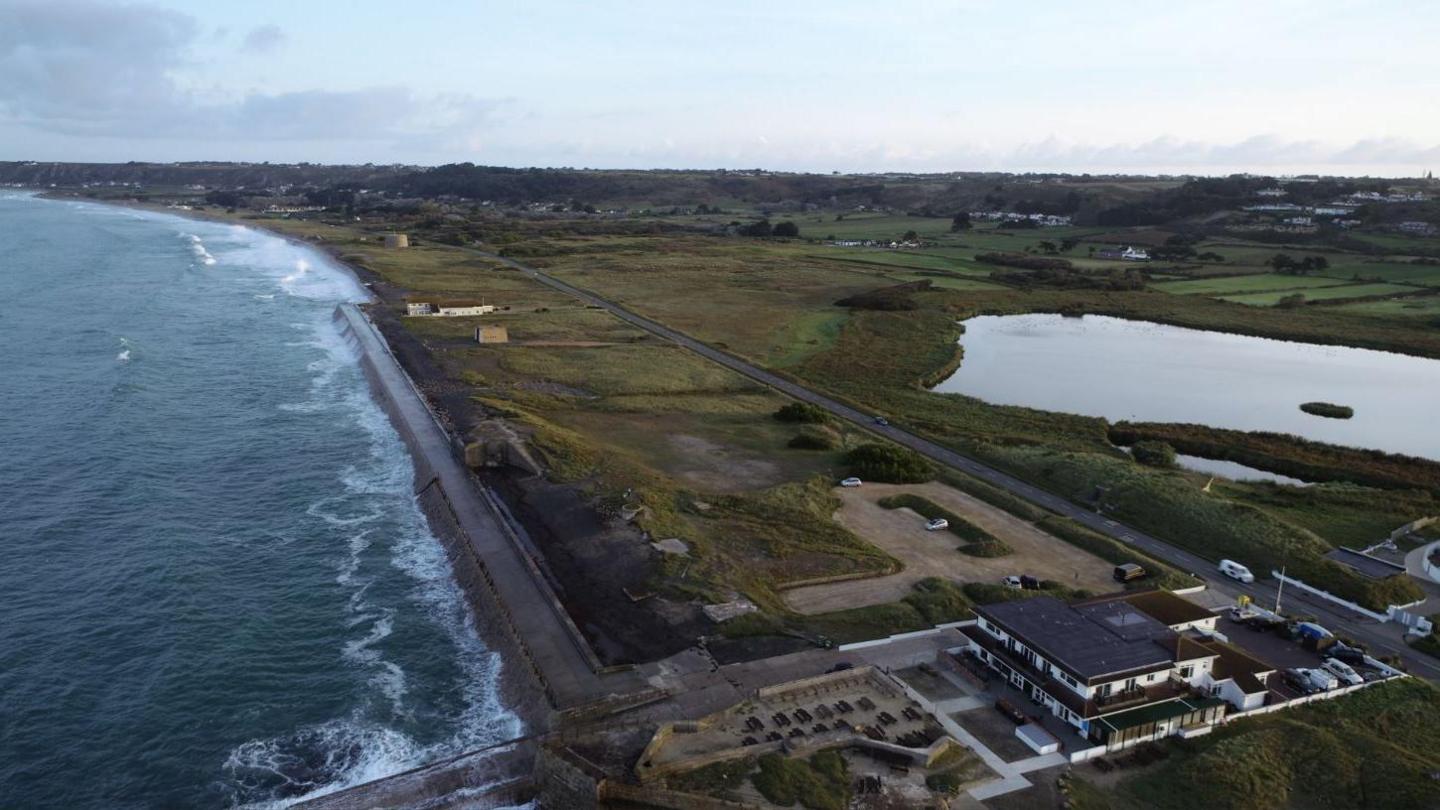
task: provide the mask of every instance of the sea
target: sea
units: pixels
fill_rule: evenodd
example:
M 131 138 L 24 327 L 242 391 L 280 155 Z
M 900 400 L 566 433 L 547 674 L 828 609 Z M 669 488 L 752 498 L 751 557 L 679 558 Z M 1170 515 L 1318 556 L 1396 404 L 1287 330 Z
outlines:
M 499 655 L 485 647 L 436 539 L 413 502 L 413 465 L 406 448 L 372 398 L 354 352 L 331 320 L 337 304 L 365 300 L 365 288 L 321 253 L 253 228 L 0 189 L 0 808 L 157 808 L 278 807 L 520 735 L 522 722 L 499 701 Z

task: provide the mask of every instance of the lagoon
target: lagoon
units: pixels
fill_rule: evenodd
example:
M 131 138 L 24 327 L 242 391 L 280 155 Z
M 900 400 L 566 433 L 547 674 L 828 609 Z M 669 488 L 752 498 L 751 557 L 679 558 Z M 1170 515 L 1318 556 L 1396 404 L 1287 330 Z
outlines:
M 1440 460 L 1440 435 L 1435 416 L 1440 400 L 1440 361 L 1366 349 L 1292 342 L 1092 315 L 1078 318 L 1047 314 L 981 316 L 965 320 L 963 365 L 933 391 L 968 395 L 992 403 L 1123 420 L 1202 424 L 1222 428 L 1295 434 L 1311 440 Z M 1300 403 L 1319 400 L 1352 406 L 1356 414 L 1349 420 L 1326 419 L 1299 411 Z

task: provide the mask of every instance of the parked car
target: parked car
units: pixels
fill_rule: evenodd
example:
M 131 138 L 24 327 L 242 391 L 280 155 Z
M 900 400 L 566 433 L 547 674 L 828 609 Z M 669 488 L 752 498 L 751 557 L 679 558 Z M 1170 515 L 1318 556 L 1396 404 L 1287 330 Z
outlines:
M 1295 636 L 1298 638 L 1309 638 L 1314 641 L 1318 641 L 1322 638 L 1328 638 L 1336 635 L 1311 621 L 1296 621 L 1295 626 Z
M 1321 669 L 1304 669 L 1310 681 L 1317 691 L 1323 691 L 1333 689 L 1339 686 L 1339 680 L 1331 673 Z
M 1352 667 L 1344 662 L 1334 658 L 1328 658 L 1322 663 L 1320 668 L 1346 685 L 1357 685 L 1365 683 L 1364 678 L 1357 673 Z
M 1148 575 L 1143 567 L 1134 563 L 1127 563 L 1115 566 L 1113 573 L 1113 578 L 1119 582 L 1128 582 L 1143 578 Z
M 944 518 L 935 518 L 927 521 L 925 528 L 928 531 L 935 531 L 947 529 L 949 528 L 948 520 Z
M 1020 585 L 1022 589 L 1029 590 L 1041 590 L 1041 584 L 1038 578 L 1028 575 L 1020 575 Z
M 1015 589 L 1020 589 L 1023 587 L 1021 577 L 1017 575 L 1012 575 L 1001 578 L 1001 584 L 1007 587 Z
M 857 477 L 849 477 L 844 479 L 840 483 L 841 486 L 850 488 L 862 486 L 863 482 Z
M 1326 651 L 1325 655 L 1353 666 L 1365 664 L 1366 655 L 1363 650 L 1338 642 Z
M 1318 687 L 1309 679 L 1308 670 L 1302 668 L 1291 668 L 1285 670 L 1282 675 L 1283 683 L 1304 694 L 1310 694 L 1318 691 Z
M 1255 582 L 1255 577 L 1251 571 L 1245 566 L 1239 563 L 1226 559 L 1222 559 L 1217 566 L 1219 571 L 1228 576 L 1241 582 L 1248 584 Z
M 850 670 L 854 668 L 854 664 L 849 662 L 839 662 L 827 670 L 827 673 L 836 673 Z

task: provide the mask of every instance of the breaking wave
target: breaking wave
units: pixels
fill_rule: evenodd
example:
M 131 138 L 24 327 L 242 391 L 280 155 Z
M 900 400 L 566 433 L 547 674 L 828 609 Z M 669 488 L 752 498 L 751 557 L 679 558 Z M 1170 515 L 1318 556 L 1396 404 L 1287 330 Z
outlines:
M 356 424 L 369 439 L 369 458 L 337 469 L 338 490 L 309 504 L 305 512 L 329 530 L 344 535 L 345 553 L 337 564 L 335 582 L 349 591 L 346 626 L 353 633 L 341 644 L 340 659 L 363 674 L 366 692 L 362 706 L 348 715 L 273 738 L 248 741 L 233 750 L 223 766 L 236 799 L 256 807 L 279 807 L 412 768 L 434 760 L 516 737 L 523 731 L 519 719 L 499 702 L 499 656 L 484 646 L 438 540 L 431 535 L 413 498 L 414 473 L 406 449 L 381 409 L 372 400 L 358 371 L 355 351 L 327 320 L 312 327 L 311 340 L 299 343 L 324 352 L 306 368 L 313 375 L 308 399 L 281 408 L 296 413 L 321 413 Z M 444 718 L 448 731 L 438 739 L 424 740 L 423 728 L 433 723 L 432 710 L 413 700 L 410 673 L 388 654 L 402 612 L 417 610 L 440 630 L 455 651 L 461 704 L 457 716 Z M 403 596 L 379 593 L 384 574 L 376 565 L 399 569 L 412 584 Z

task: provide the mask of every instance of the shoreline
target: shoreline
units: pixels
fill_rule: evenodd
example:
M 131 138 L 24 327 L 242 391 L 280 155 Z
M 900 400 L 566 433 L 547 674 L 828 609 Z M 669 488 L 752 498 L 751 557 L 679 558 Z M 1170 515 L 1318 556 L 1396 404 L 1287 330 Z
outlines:
M 622 673 L 611 673 L 601 687 L 601 666 L 555 595 L 542 585 L 535 563 L 513 544 L 502 516 L 486 500 L 494 497 L 463 465 L 463 440 L 438 416 L 367 309 L 384 300 L 363 272 L 325 245 L 224 216 L 137 203 L 103 201 L 41 193 L 44 199 L 89 202 L 147 211 L 195 221 L 247 227 L 313 252 L 347 275 L 363 293 L 363 300 L 338 302 L 331 321 L 354 352 L 372 398 L 405 444 L 414 475 L 413 496 L 425 517 L 427 528 L 444 550 L 454 579 L 469 607 L 476 634 L 501 660 L 496 684 L 503 709 L 521 721 L 520 741 L 551 731 L 562 712 L 607 696 L 644 686 Z M 445 761 L 365 782 L 308 801 L 342 801 L 413 771 L 449 770 Z M 503 758 L 512 779 L 499 779 L 498 786 L 513 784 L 513 779 L 530 776 L 529 756 L 519 752 Z M 512 744 L 517 740 L 497 740 L 491 747 Z

